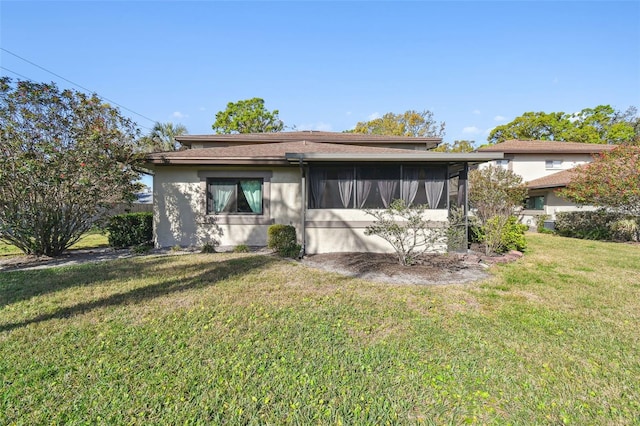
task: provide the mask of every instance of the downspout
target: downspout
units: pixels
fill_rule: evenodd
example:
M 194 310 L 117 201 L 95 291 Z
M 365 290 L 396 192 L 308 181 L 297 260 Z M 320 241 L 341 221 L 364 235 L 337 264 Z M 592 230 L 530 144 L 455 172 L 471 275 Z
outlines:
M 301 176 L 301 250 L 299 256 L 301 259 L 306 253 L 306 230 L 305 226 L 306 218 L 306 182 L 305 169 L 304 171 L 302 156 L 299 159 L 299 165 Z
M 469 210 L 469 166 L 468 162 L 465 162 L 464 165 L 465 189 L 464 204 L 465 202 L 464 210 L 465 216 L 464 214 L 465 220 L 465 232 L 466 252 L 468 253 L 470 252 L 469 247 L 469 219 L 468 221 Z

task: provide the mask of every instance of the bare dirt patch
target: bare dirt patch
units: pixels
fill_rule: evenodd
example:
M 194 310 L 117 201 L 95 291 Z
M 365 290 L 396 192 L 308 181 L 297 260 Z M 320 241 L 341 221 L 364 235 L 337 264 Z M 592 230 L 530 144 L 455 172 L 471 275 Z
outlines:
M 488 277 L 486 264 L 480 262 L 480 257 L 473 255 L 447 254 L 443 255 L 430 254 L 421 256 L 416 265 L 408 266 L 401 266 L 394 255 L 377 253 L 331 253 L 325 254 L 308 255 L 301 262 L 305 265 L 329 271 L 373 281 L 401 284 L 421 284 L 426 285 L 464 283 L 480 280 Z

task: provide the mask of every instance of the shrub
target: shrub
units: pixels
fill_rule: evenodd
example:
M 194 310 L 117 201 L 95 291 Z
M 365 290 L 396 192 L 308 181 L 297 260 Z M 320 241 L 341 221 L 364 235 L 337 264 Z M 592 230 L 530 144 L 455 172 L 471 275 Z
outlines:
M 270 248 L 275 249 L 280 256 L 285 257 L 297 258 L 300 254 L 301 246 L 297 243 L 295 226 L 290 225 L 277 224 L 269 226 L 268 233 L 267 246 Z
M 612 238 L 619 241 L 640 241 L 640 218 L 628 218 L 624 219 L 621 219 L 611 223 L 610 229 Z
M 201 249 L 201 253 L 216 253 L 215 244 L 213 243 L 207 243 L 203 245 Z
M 611 225 L 615 222 L 624 218 L 624 214 L 609 212 L 602 210 L 596 211 L 586 211 L 562 212 L 556 214 L 556 230 L 559 235 L 576 238 L 598 240 L 609 240 L 613 238 Z
M 149 212 L 141 212 L 137 213 L 130 213 L 117 215 L 110 218 L 107 227 L 109 233 L 108 238 L 109 246 L 117 248 L 122 248 L 134 246 L 142 244 L 150 244 L 153 237 L 153 214 Z
M 419 255 L 429 250 L 433 250 L 446 239 L 446 228 L 430 227 L 431 222 L 424 218 L 428 205 L 415 205 L 407 206 L 402 199 L 394 200 L 385 210 L 364 210 L 376 219 L 373 224 L 366 227 L 365 235 L 375 235 L 389 242 L 395 251 L 401 265 L 408 266 L 415 263 Z
M 233 250 L 234 253 L 247 253 L 250 251 L 248 246 L 245 244 L 242 244 L 235 246 Z
M 524 251 L 526 248 L 526 241 L 524 233 L 528 228 L 528 226 L 517 222 L 517 218 L 514 216 L 505 217 L 500 215 L 496 215 L 488 219 L 484 227 L 480 228 L 477 237 L 485 246 L 485 253 L 490 254 L 494 253 L 499 254 L 512 250 Z
M 449 212 L 449 226 L 446 231 L 447 237 L 447 247 L 448 251 L 467 250 L 467 238 L 465 238 L 466 227 L 465 220 L 464 208 L 455 206 L 452 206 Z

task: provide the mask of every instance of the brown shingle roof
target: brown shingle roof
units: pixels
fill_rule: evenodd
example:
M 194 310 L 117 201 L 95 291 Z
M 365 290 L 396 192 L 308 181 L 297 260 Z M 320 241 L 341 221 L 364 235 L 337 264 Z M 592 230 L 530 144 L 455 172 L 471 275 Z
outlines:
M 297 131 L 293 132 L 256 133 L 246 134 L 224 134 L 202 135 L 186 135 L 176 136 L 175 139 L 181 142 L 189 144 L 196 142 L 240 142 L 267 143 L 299 141 L 305 140 L 313 142 L 338 143 L 342 144 L 365 143 L 428 143 L 435 146 L 443 140 L 441 138 L 423 137 L 387 136 L 350 133 L 327 132 L 319 131 Z
M 513 154 L 518 153 L 522 154 L 531 153 L 565 153 L 588 154 L 597 153 L 614 149 L 617 145 L 592 144 L 586 143 L 531 140 L 509 140 L 504 142 L 493 145 L 483 147 L 478 149 L 479 152 L 503 152 L 506 154 Z
M 379 147 L 375 147 L 328 143 L 321 143 L 302 141 L 296 142 L 286 142 L 252 145 L 242 145 L 226 147 L 219 147 L 192 149 L 180 151 L 154 153 L 147 156 L 147 161 L 154 164 L 181 163 L 196 163 L 200 162 L 213 163 L 225 163 L 236 162 L 249 163 L 253 162 L 272 163 L 286 163 L 285 153 L 358 154 L 381 154 L 402 153 L 409 154 L 424 153 L 424 151 Z
M 571 168 L 573 169 L 564 170 L 553 174 L 529 181 L 526 185 L 528 189 L 539 189 L 550 188 L 565 187 L 571 180 L 575 174 L 575 168 Z

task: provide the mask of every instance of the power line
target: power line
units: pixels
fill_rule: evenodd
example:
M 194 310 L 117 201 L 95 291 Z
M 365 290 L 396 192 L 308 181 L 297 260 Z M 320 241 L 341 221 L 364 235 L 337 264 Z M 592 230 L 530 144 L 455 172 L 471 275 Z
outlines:
M 96 92 L 91 90 L 76 83 L 39 65 L 12 52 L 4 48 L 0 47 L 0 51 L 1 50 L 32 65 L 61 79 L 91 94 Z M 141 117 L 151 122 L 156 123 L 157 121 L 145 116 L 122 105 L 114 101 L 102 96 L 95 94 L 100 98 L 113 104 L 123 109 Z M 21 76 L 21 75 L 2 66 L 0 67 L 15 74 Z M 23 76 L 21 77 L 29 79 Z M 148 127 L 140 126 L 146 128 Z

